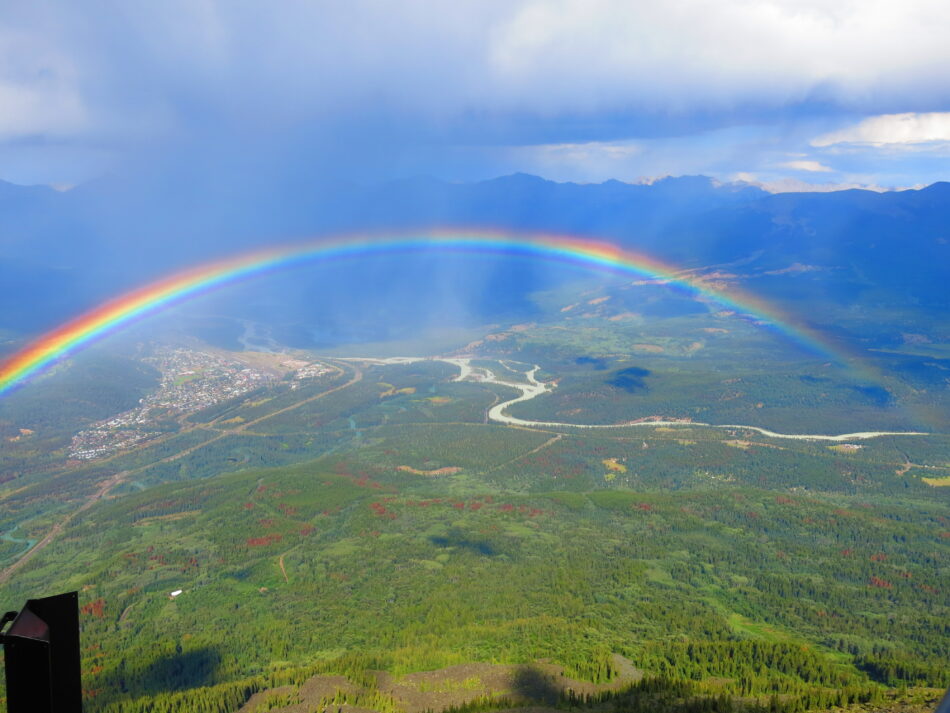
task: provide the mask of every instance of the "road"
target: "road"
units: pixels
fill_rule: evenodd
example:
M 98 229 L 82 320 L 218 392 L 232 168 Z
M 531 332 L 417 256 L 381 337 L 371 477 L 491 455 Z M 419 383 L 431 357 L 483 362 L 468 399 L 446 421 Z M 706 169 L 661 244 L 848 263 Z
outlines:
M 10 577 L 54 541 L 74 518 L 91 507 L 97 502 L 105 498 L 110 490 L 126 480 L 130 476 L 154 464 L 148 464 L 139 468 L 119 472 L 99 484 L 97 490 L 83 502 L 81 506 L 66 516 L 52 527 L 50 531 L 30 549 L 0 573 L 0 585 L 6 583 Z M 353 366 L 353 376 L 345 383 L 243 424 L 238 427 L 222 433 L 209 440 L 162 459 L 158 462 L 168 462 L 176 460 L 225 437 L 278 415 L 282 414 L 346 388 L 360 381 L 363 376 L 362 371 Z
M 891 436 L 926 436 L 926 432 L 894 431 L 863 431 L 840 434 L 786 434 L 751 425 L 731 424 L 714 424 L 690 421 L 654 420 L 611 424 L 579 424 L 521 419 L 507 414 L 507 409 L 515 404 L 530 400 L 554 390 L 556 383 L 537 381 L 538 364 L 525 373 L 527 383 L 502 381 L 491 370 L 471 366 L 470 358 L 460 357 L 445 358 L 433 357 L 394 357 L 385 359 L 363 358 L 337 358 L 336 361 L 382 364 L 408 364 L 420 361 L 441 361 L 459 368 L 460 372 L 454 381 L 469 381 L 495 384 L 515 389 L 521 392 L 519 396 L 494 405 L 488 411 L 489 420 L 508 425 L 531 428 L 622 429 L 645 427 L 706 428 L 753 431 L 770 438 L 809 441 L 841 442 Z M 7 581 L 12 575 L 52 542 L 75 517 L 105 497 L 109 491 L 132 474 L 149 466 L 117 473 L 107 480 L 78 508 L 54 526 L 50 532 L 12 564 L 0 573 L 0 586 Z M 173 461 L 235 433 L 239 433 L 270 418 L 282 414 L 346 388 L 360 381 L 364 375 L 360 369 L 353 365 L 354 375 L 343 384 L 223 432 L 209 440 L 163 459 L 162 462 Z M 553 439 L 540 447 L 548 446 L 557 439 Z M 286 578 L 282 560 L 281 569 Z
M 53 526 L 50 531 L 29 550 L 13 563 L 0 573 L 0 585 L 5 584 L 15 572 L 31 560 L 54 540 L 76 516 L 87 510 L 100 500 L 104 498 L 111 489 L 123 481 L 128 474 L 127 470 L 115 474 L 108 479 L 100 483 L 98 489 L 88 498 L 84 501 L 82 505 Z

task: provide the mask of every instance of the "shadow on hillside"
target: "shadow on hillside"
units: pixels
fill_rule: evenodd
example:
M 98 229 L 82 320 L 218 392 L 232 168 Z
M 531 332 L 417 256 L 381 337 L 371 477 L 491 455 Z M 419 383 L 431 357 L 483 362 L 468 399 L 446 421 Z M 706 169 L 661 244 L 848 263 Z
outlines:
M 429 538 L 430 542 L 438 547 L 447 548 L 456 548 L 468 550 L 474 553 L 491 557 L 497 554 L 497 551 L 491 543 L 485 540 L 473 540 L 468 538 L 463 534 L 454 530 L 445 536 L 434 536 Z
M 660 678 L 642 679 L 618 690 L 603 690 L 597 693 L 574 695 L 568 690 L 563 690 L 562 680 L 531 665 L 523 665 L 515 671 L 512 683 L 512 696 L 516 706 L 522 706 L 527 702 L 538 706 L 579 711 L 590 711 L 606 705 L 617 713 L 790 713 L 796 709 L 792 704 L 785 706 L 775 703 L 768 707 L 748 700 L 740 706 L 727 695 L 711 695 L 697 687 L 693 682 L 671 680 Z
M 150 694 L 173 691 L 178 691 L 212 684 L 216 682 L 216 675 L 221 663 L 221 656 L 215 649 L 208 647 L 196 649 L 160 657 L 155 660 L 144 673 L 137 688 L 143 693 Z
M 651 371 L 640 367 L 628 367 L 614 372 L 610 378 L 606 380 L 606 384 L 630 393 L 633 393 L 650 390 L 646 383 L 646 378 L 651 375 Z
M 558 703 L 560 696 L 560 691 L 550 676 L 529 665 L 525 665 L 517 668 L 514 673 L 512 681 L 512 692 L 518 698 L 522 698 L 552 706 Z

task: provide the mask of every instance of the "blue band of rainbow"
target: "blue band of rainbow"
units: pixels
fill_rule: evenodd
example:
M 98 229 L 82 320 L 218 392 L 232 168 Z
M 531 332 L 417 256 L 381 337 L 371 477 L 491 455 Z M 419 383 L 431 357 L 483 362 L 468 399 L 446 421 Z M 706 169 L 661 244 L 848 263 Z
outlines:
M 577 237 L 454 230 L 396 235 L 360 235 L 332 238 L 257 251 L 201 265 L 167 277 L 113 299 L 45 334 L 0 364 L 0 396 L 54 364 L 102 337 L 117 331 L 137 320 L 214 289 L 248 278 L 300 264 L 324 260 L 361 257 L 366 255 L 434 250 L 526 256 L 559 261 L 599 270 L 607 270 L 673 285 L 768 323 L 794 341 L 824 357 L 844 363 L 849 357 L 827 339 L 765 302 L 743 291 L 715 289 L 706 281 L 641 253 L 624 250 L 612 244 Z

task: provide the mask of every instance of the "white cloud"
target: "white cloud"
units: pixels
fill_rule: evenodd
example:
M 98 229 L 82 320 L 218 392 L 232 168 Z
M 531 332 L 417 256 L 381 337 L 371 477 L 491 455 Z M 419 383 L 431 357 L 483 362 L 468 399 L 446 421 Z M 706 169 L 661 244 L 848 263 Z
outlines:
M 87 126 L 87 118 L 81 101 L 75 92 L 57 87 L 34 87 L 11 84 L 0 85 L 0 137 L 5 139 L 26 136 L 48 136 L 73 135 Z
M 70 0 L 24 3 L 0 23 L 17 31 L 20 48 L 0 45 L 0 85 L 9 94 L 25 57 L 56 51 L 56 62 L 35 62 L 26 75 L 54 77 L 64 96 L 76 96 L 94 118 L 117 118 L 139 127 L 143 113 L 169 109 L 187 124 L 187 112 L 211 106 L 216 116 L 261 115 L 294 123 L 373 107 L 435 122 L 473 113 L 490 121 L 509 112 L 554 118 L 559 114 L 644 111 L 657 115 L 728 110 L 738 106 L 781 107 L 813 99 L 873 112 L 880 102 L 916 108 L 914 103 L 950 100 L 949 4 L 943 0 L 706 0 L 668 0 L 659 4 L 616 0 L 412 0 L 400 3 L 352 0 L 345 3 L 188 0 L 135 4 L 107 0 L 109 22 L 100 22 Z M 44 114 L 21 96 L 20 113 L 42 128 Z M 54 97 L 45 116 L 59 113 Z
M 919 98 L 921 88 L 938 88 L 945 98 L 950 79 L 943 68 L 950 59 L 950 43 L 946 42 L 950 5 L 942 0 L 910 0 L 902 4 L 891 0 L 735 0 L 712 3 L 701 0 L 671 0 L 661 3 L 633 3 L 628 0 L 534 0 L 515 4 L 517 12 L 493 28 L 488 58 L 502 87 L 543 89 L 542 106 L 562 101 L 568 92 L 582 106 L 646 104 L 677 112 L 700 106 L 712 108 L 730 107 L 746 99 L 761 105 L 777 106 L 807 98 L 810 94 L 857 106 L 876 100 Z
M 297 0 L 169 0 L 159 3 L 97 0 L 97 13 L 72 0 L 0 1 L 0 144 L 11 145 L 29 135 L 127 154 L 214 145 L 254 148 L 262 139 L 330 147 L 326 165 L 357 165 L 353 153 L 395 165 L 417 147 L 492 147 L 519 145 L 534 162 L 512 168 L 550 167 L 555 175 L 583 180 L 703 171 L 715 175 L 826 154 L 788 155 L 829 124 L 801 133 L 796 120 L 823 122 L 844 110 L 849 116 L 950 108 L 950 3 L 940 0 L 671 0 L 655 3 L 608 0 L 406 0 L 402 2 Z M 719 140 L 677 154 L 680 143 L 660 141 L 728 128 L 755 129 L 779 120 L 790 130 L 759 146 L 719 152 Z M 802 163 L 790 170 L 821 172 Z M 762 160 L 749 160 L 751 150 L 762 151 Z
M 788 177 L 772 178 L 761 178 L 754 174 L 746 172 L 740 172 L 732 176 L 732 180 L 750 184 L 772 193 L 801 192 L 830 192 L 853 189 L 867 190 L 877 192 L 885 192 L 893 190 L 904 190 L 904 187 L 885 187 L 872 183 L 865 183 L 854 181 L 812 183 L 795 178 Z
M 799 171 L 814 172 L 831 172 L 833 169 L 815 160 L 794 160 L 781 164 L 783 167 Z
M 21 32 L 0 26 L 0 140 L 28 136 L 55 136 L 73 135 L 89 127 L 89 119 L 79 88 L 79 71 L 70 57 L 61 52 L 46 39 L 29 32 Z
M 537 151 L 547 156 L 549 160 L 563 162 L 581 162 L 621 160 L 627 159 L 640 153 L 642 149 L 638 144 L 630 142 L 611 143 L 607 142 L 587 142 L 581 143 L 548 144 L 536 147 Z
M 810 143 L 816 147 L 825 147 L 841 144 L 859 144 L 875 146 L 906 145 L 940 142 L 950 142 L 950 112 L 934 112 L 930 113 L 906 113 L 881 115 L 868 118 L 855 125 L 816 137 Z
M 621 142 L 594 142 L 549 144 L 511 148 L 507 151 L 515 163 L 513 167 L 522 170 L 533 170 L 551 179 L 587 182 L 600 182 L 613 178 L 629 178 L 637 175 L 636 165 L 645 148 L 636 142 L 625 141 Z

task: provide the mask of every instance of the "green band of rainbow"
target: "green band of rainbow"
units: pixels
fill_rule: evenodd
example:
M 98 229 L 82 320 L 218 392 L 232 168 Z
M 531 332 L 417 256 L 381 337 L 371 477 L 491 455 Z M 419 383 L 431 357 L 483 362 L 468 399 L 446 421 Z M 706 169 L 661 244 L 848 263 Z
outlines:
M 714 289 L 707 283 L 646 255 L 624 250 L 611 244 L 567 236 L 535 235 L 451 230 L 443 232 L 400 235 L 369 235 L 324 239 L 254 252 L 194 267 L 117 297 L 40 337 L 0 365 L 0 395 L 99 338 L 114 332 L 136 320 L 213 289 L 246 278 L 303 263 L 336 258 L 356 258 L 364 255 L 435 250 L 530 256 L 560 261 L 595 269 L 616 271 L 673 285 L 764 321 L 805 347 L 835 361 L 844 362 L 848 357 L 820 335 L 779 312 L 776 308 L 753 296 L 736 290 L 725 291 Z

